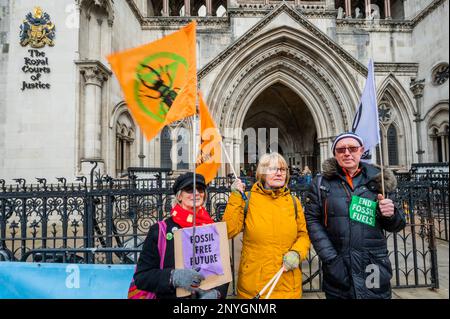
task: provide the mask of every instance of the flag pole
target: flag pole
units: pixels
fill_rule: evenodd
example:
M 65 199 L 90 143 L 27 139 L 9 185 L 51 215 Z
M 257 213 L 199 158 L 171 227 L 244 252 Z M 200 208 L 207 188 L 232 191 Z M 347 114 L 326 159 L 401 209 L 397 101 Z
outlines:
M 385 196 L 384 177 L 384 171 L 383 154 L 382 145 L 381 141 L 381 137 L 380 136 L 379 153 L 380 158 L 381 174 L 381 183 L 383 199 Z M 384 128 L 383 124 L 379 121 L 379 125 L 380 125 Z
M 224 145 L 223 146 L 223 141 L 221 140 L 220 142 L 223 150 L 228 162 L 229 162 L 232 170 L 233 175 L 234 173 L 235 178 L 239 178 L 238 177 L 235 170 L 233 165 L 232 164 L 232 163 L 228 154 L 228 152 Z
M 198 95 L 197 93 L 196 100 L 196 114 L 194 115 L 193 124 L 193 157 L 194 161 L 193 180 L 193 220 L 192 243 L 193 252 L 192 257 L 193 255 L 192 269 L 196 269 L 196 261 L 195 257 L 196 251 L 196 243 L 195 239 L 196 225 L 196 176 L 197 142 L 197 130 L 198 119 L 197 115 L 198 105 Z
M 231 161 L 227 150 L 223 144 L 223 143 L 222 139 L 220 142 L 223 150 L 228 162 L 229 162 L 233 173 L 235 177 L 235 179 L 238 179 L 238 177 L 234 168 L 232 161 Z M 245 202 L 248 199 L 245 193 L 246 192 L 241 192 L 241 195 Z

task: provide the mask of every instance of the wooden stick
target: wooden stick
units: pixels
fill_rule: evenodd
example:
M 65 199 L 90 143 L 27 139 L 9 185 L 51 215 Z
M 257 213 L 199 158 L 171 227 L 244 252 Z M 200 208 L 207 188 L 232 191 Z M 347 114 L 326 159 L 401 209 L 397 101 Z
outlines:
M 265 299 L 269 299 L 269 298 L 282 275 L 284 271 L 284 266 L 283 266 L 278 273 L 276 278 L 272 285 L 272 286 Z
M 274 281 L 279 275 L 279 274 L 283 272 L 284 268 L 283 266 L 269 281 L 263 288 L 254 298 L 255 299 L 259 299 L 261 296 Z

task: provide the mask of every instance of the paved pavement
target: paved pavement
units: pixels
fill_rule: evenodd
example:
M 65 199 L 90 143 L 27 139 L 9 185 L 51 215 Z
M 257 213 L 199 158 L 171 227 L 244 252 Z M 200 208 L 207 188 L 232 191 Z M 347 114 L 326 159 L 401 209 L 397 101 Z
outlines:
M 392 294 L 392 299 L 449 299 L 449 243 L 441 240 L 437 240 L 437 245 L 439 280 L 439 289 L 433 290 L 429 288 L 403 288 L 393 289 Z M 325 299 L 324 293 L 304 293 L 303 298 L 306 299 Z
M 393 289 L 393 299 L 449 299 L 449 242 L 441 240 L 436 240 L 438 261 L 439 283 L 439 289 L 433 290 L 429 288 L 401 288 Z M 407 270 L 409 274 L 408 279 L 409 281 L 413 280 L 414 274 L 412 270 L 412 238 L 411 233 L 407 232 L 403 234 L 406 239 L 399 248 L 399 252 L 403 252 L 398 256 L 405 256 L 399 260 L 399 265 L 403 271 Z M 416 247 L 419 253 L 418 264 L 422 270 L 424 262 L 427 266 L 427 270 L 430 265 L 428 246 L 428 242 L 424 240 L 420 240 L 420 236 L 416 235 Z M 238 269 L 241 249 L 241 233 L 235 238 L 235 261 L 236 269 Z M 325 299 L 324 293 L 309 293 L 305 292 L 302 298 L 309 299 Z M 424 278 L 430 276 L 424 276 L 423 272 L 419 271 L 419 283 L 424 284 Z M 400 275 L 400 283 L 405 285 L 406 281 L 405 276 Z M 391 252 L 393 250 L 392 243 L 392 238 L 389 238 L 388 245 Z M 313 286 L 317 286 L 318 282 L 316 279 Z M 313 272 L 318 266 L 314 265 Z M 405 262 L 409 265 L 405 269 Z M 230 294 L 232 289 L 230 284 Z

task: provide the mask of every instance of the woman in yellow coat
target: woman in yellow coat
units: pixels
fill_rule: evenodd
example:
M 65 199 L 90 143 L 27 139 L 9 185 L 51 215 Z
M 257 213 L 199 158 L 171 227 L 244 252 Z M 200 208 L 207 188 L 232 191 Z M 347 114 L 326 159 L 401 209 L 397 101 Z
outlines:
M 254 298 L 283 265 L 285 270 L 269 298 L 279 299 L 286 298 L 291 299 L 302 298 L 302 275 L 299 267 L 300 261 L 306 258 L 310 245 L 303 209 L 297 197 L 292 196 L 287 186 L 289 178 L 289 172 L 286 161 L 280 154 L 276 153 L 262 155 L 256 171 L 257 182 L 252 187 L 251 194 L 247 193 L 249 200 L 247 214 L 244 222 L 244 214 L 245 202 L 242 195 L 245 189 L 244 185 L 238 178 L 232 185 L 232 191 L 223 218 L 227 225 L 228 237 L 233 238 L 243 230 L 243 236 L 242 251 L 238 275 L 237 298 Z M 297 208 L 297 217 L 294 202 L 295 200 Z M 265 293 L 260 297 L 265 299 Z

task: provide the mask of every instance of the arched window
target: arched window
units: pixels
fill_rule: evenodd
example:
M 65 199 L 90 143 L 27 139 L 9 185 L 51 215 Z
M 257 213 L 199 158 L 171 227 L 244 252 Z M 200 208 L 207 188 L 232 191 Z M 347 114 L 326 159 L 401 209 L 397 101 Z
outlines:
M 432 129 L 430 136 L 433 142 L 434 154 L 434 160 L 437 162 L 449 162 L 449 125 L 443 125 L 440 129 L 436 128 L 436 127 Z
M 207 9 L 205 5 L 203 5 L 199 8 L 197 16 L 198 15 L 200 17 L 206 17 L 207 13 Z
M 387 133 L 387 143 L 388 153 L 389 165 L 391 166 L 395 165 L 399 165 L 398 154 L 398 146 L 397 131 L 394 125 L 393 124 L 389 126 Z
M 443 158 L 445 162 L 449 162 L 449 125 L 447 125 L 444 127 L 443 144 L 444 148 L 443 153 Z
M 429 139 L 430 145 L 429 149 L 430 155 L 430 160 L 437 162 L 449 162 L 449 139 L 448 104 L 443 104 L 434 112 L 429 121 L 428 125 Z
M 172 146 L 171 133 L 170 128 L 166 126 L 164 128 L 161 133 L 160 152 L 161 168 L 167 168 L 171 169 L 172 167 L 171 152 Z
M 127 169 L 131 166 L 131 149 L 135 139 L 135 131 L 134 124 L 128 112 L 123 112 L 119 117 L 116 123 L 116 175 L 120 176 L 126 173 Z
M 438 86 L 443 84 L 448 80 L 449 76 L 449 64 L 447 63 L 441 63 L 432 69 L 432 82 L 434 86 Z
M 221 17 L 226 16 L 227 12 L 226 8 L 222 5 L 220 5 L 216 11 L 216 15 L 217 17 Z
M 163 5 L 163 1 L 161 0 L 148 0 L 147 4 L 148 12 L 148 16 L 162 16 Z

